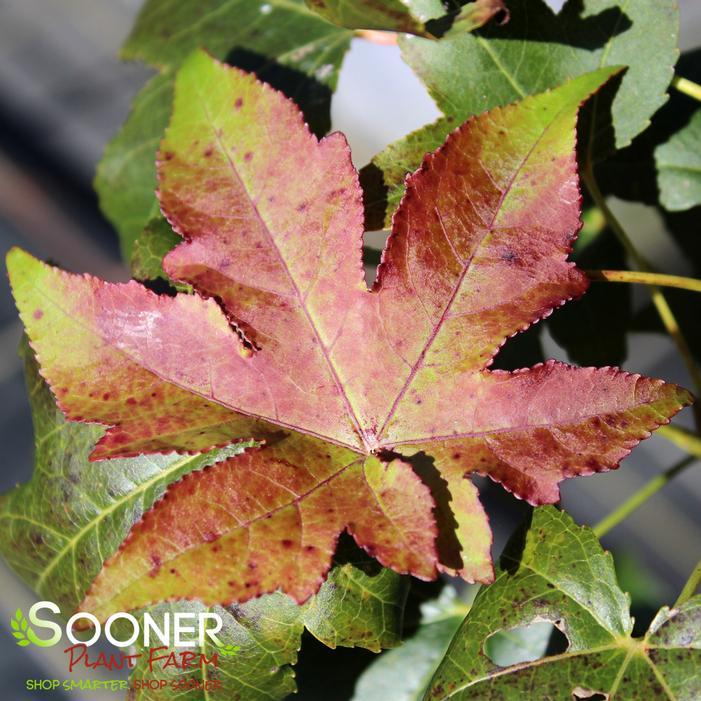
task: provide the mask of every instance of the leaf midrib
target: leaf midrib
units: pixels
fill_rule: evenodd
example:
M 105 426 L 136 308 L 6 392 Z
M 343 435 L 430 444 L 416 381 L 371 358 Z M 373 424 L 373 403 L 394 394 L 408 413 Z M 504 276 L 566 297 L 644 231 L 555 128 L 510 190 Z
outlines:
M 230 171 L 236 181 L 248 198 L 249 204 L 268 240 L 270 245 L 276 256 L 281 267 L 288 279 L 298 303 L 320 348 L 337 389 L 360 442 L 360 446 L 353 446 L 354 451 L 361 447 L 370 453 L 371 449 L 368 443 L 366 435 L 355 412 L 327 347 L 323 340 L 315 322 L 306 305 L 306 301 L 299 288 L 284 257 L 279 248 L 270 228 L 260 212 L 229 153 L 222 142 L 222 138 L 208 109 L 205 97 L 199 92 L 200 103 L 220 151 L 228 163 Z M 311 138 L 315 140 L 313 134 Z
M 494 231 L 496 221 L 501 212 L 507 198 L 511 193 L 513 185 L 534 152 L 552 126 L 570 105 L 565 105 L 555 113 L 550 121 L 538 136 L 514 171 L 502 194 L 493 214 L 492 219 L 470 256 L 463 264 L 463 269 L 441 314 L 419 356 L 412 368 L 406 380 L 394 401 L 384 422 L 377 435 L 378 443 L 382 444 L 382 438 L 384 433 L 395 414 L 403 398 L 413 382 L 416 375 L 423 365 L 424 360 L 447 318 L 453 304 L 471 267 L 473 260 L 485 241 Z
M 291 499 L 271 509 L 267 509 L 245 521 L 241 521 L 221 534 L 219 538 L 225 537 L 237 531 L 248 530 L 253 524 L 269 518 L 275 514 L 291 506 L 297 505 L 315 492 L 323 488 L 348 470 L 364 461 L 365 456 L 359 455 L 356 459 L 344 465 L 331 474 L 316 483 L 304 493 L 297 494 Z M 163 562 L 172 563 L 199 548 L 208 545 L 202 541 L 196 541 L 190 547 L 180 548 L 175 556 Z M 125 591 L 138 584 L 147 575 L 140 571 L 136 576 L 117 592 L 120 597 Z M 156 600 L 140 604 L 144 606 L 152 605 Z M 113 600 L 114 596 L 105 602 L 105 604 Z M 118 552 L 113 557 L 117 556 Z

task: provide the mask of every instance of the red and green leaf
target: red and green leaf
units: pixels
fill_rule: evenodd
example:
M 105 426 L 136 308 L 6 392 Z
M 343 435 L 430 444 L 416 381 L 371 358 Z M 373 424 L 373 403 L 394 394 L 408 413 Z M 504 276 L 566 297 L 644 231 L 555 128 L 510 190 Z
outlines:
M 164 270 L 172 280 L 193 286 L 197 294 L 159 297 L 137 283 L 115 285 L 58 271 L 17 250 L 9 255 L 11 280 L 20 311 L 43 371 L 68 417 L 111 426 L 92 455 L 96 459 L 170 450 L 195 452 L 241 440 L 265 441 L 268 446 L 215 466 L 172 487 L 98 577 L 83 606 L 102 615 L 170 597 L 195 596 L 211 603 L 243 600 L 280 588 L 302 601 L 315 591 L 327 571 L 338 533 L 346 529 L 384 565 L 428 579 L 443 571 L 486 582 L 491 578 L 489 527 L 469 475 L 483 473 L 533 504 L 556 502 L 561 479 L 615 468 L 635 444 L 691 401 L 688 393 L 677 386 L 611 369 L 578 368 L 552 362 L 511 373 L 488 368 L 503 342 L 586 290 L 587 277 L 566 259 L 581 224 L 574 132 L 580 104 L 616 71 L 608 67 L 577 78 L 552 91 L 474 118 L 458 128 L 409 180 L 372 291 L 364 283 L 361 256 L 363 217 L 360 188 L 345 139 L 339 133 L 318 141 L 291 102 L 255 78 L 198 53 L 186 62 L 177 79 L 174 115 L 158 156 L 162 212 L 185 241 L 165 257 Z
M 298 601 L 304 601 L 317 591 L 329 569 L 339 534 L 346 528 L 360 545 L 374 557 L 398 571 L 430 580 L 436 576 L 435 527 L 429 490 L 407 464 L 398 459 L 385 464 L 374 455 L 363 459 L 355 453 L 304 437 L 299 441 L 289 438 L 260 450 L 247 451 L 240 459 L 221 463 L 220 469 L 193 472 L 171 488 L 157 508 L 151 510 L 133 530 L 119 553 L 108 562 L 81 606 L 104 618 L 115 610 L 132 608 L 134 601 L 198 598 L 208 604 L 224 601 L 242 601 L 265 592 L 283 590 Z

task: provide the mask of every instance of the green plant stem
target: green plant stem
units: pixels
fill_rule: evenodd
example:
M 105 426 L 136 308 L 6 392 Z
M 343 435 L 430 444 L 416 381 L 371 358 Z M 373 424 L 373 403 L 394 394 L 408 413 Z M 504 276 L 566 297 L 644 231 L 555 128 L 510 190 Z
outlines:
M 679 76 L 675 76 L 672 81 L 672 86 L 680 92 L 701 102 L 701 85 L 687 79 Z
M 695 292 L 701 292 L 701 280 L 687 277 L 672 275 L 639 271 L 617 270 L 585 270 L 587 276 L 593 281 L 602 281 L 620 283 L 629 283 L 651 285 L 661 287 L 671 287 L 689 290 Z
M 658 429 L 657 433 L 683 450 L 688 453 L 694 455 L 698 458 L 701 458 L 701 436 L 682 428 L 672 425 L 665 425 Z
M 677 608 L 685 603 L 694 595 L 701 584 L 701 561 L 699 561 L 684 586 L 680 594 L 673 607 L 673 608 Z
M 686 340 L 670 307 L 661 289 L 656 285 L 649 286 L 654 305 L 667 332 L 677 347 L 679 353 L 683 360 L 694 386 L 697 395 L 701 397 L 701 373 L 696 364 Z M 596 205 L 602 212 L 609 225 L 634 263 L 642 272 L 653 273 L 652 267 L 638 251 L 621 224 L 610 209 L 596 182 L 591 161 L 589 161 L 583 171 L 582 177 Z M 701 433 L 701 409 L 697 403 L 694 407 L 694 412 L 697 429 Z
M 687 456 L 680 461 L 647 483 L 620 505 L 611 513 L 593 527 L 594 533 L 600 538 L 619 524 L 676 476 L 699 459 L 695 456 Z

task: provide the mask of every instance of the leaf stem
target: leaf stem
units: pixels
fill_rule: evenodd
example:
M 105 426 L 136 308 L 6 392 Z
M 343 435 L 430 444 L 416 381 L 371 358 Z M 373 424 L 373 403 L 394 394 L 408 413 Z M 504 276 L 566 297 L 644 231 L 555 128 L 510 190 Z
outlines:
M 672 81 L 672 86 L 680 92 L 701 102 L 701 85 L 680 76 L 675 76 Z
M 701 396 L 701 374 L 695 362 L 687 342 L 671 309 L 661 289 L 656 285 L 650 285 L 650 291 L 654 305 L 667 332 L 673 340 L 684 363 L 695 388 L 697 395 Z M 591 160 L 589 160 L 583 170 L 582 177 L 596 205 L 600 209 L 609 225 L 636 266 L 643 272 L 653 273 L 652 267 L 640 253 L 637 249 L 621 224 L 609 207 L 604 196 L 601 192 L 595 179 Z M 693 407 L 697 428 L 701 433 L 701 408 L 698 404 Z
M 586 270 L 586 274 L 593 281 L 602 281 L 618 283 L 634 283 L 664 287 L 671 287 L 689 290 L 695 292 L 701 292 L 701 280 L 687 277 L 672 275 L 640 271 L 616 270 Z
M 697 458 L 701 458 L 701 437 L 698 435 L 686 429 L 670 424 L 659 427 L 657 433 L 683 450 L 688 453 L 696 456 Z
M 699 561 L 684 586 L 673 607 L 673 608 L 677 608 L 684 604 L 694 595 L 701 584 L 701 561 Z
M 699 459 L 695 456 L 687 456 L 647 483 L 632 495 L 612 512 L 593 527 L 594 534 L 600 538 L 619 524 L 646 501 L 660 490 L 677 475 Z

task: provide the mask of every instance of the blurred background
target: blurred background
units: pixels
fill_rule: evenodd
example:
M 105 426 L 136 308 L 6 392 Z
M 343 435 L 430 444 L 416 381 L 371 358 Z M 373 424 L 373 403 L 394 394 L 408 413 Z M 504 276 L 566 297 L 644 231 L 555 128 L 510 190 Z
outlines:
M 16 244 L 73 271 L 87 271 L 114 281 L 129 277 L 119 259 L 116 235 L 99 212 L 91 181 L 104 145 L 126 118 L 132 98 L 153 71 L 141 65 L 120 63 L 115 56 L 140 6 L 140 0 L 0 0 L 0 253 Z M 701 465 L 694 465 L 603 540 L 614 552 L 625 584 L 639 604 L 654 608 L 673 599 L 701 554 Z M 332 125 L 348 134 L 357 167 L 362 165 L 387 144 L 439 115 L 422 86 L 400 59 L 397 48 L 355 40 L 343 66 L 339 87 L 332 101 Z M 34 439 L 17 346 L 21 330 L 4 274 L 0 282 L 0 439 L 4 454 L 0 482 L 1 492 L 30 478 Z M 581 523 L 594 523 L 649 479 L 677 461 L 682 455 L 662 438 L 652 438 L 635 451 L 618 472 L 564 483 L 562 504 Z M 18 649 L 4 629 L 0 637 L 2 697 L 9 699 L 47 698 L 47 693 L 22 691 L 25 678 L 64 676 L 63 654 L 35 648 Z M 666 272 L 690 273 L 689 263 L 664 230 L 665 224 L 655 209 L 614 200 L 613 207 L 646 255 Z M 637 334 L 631 338 L 626 368 L 689 386 L 688 377 L 670 342 L 660 334 Z M 15 608 L 29 607 L 36 597 L 0 562 L 0 622 L 4 628 Z M 701 43 L 701 3 L 697 0 L 682 0 L 681 48 L 697 48 Z M 503 499 L 495 501 L 493 520 L 499 549 L 521 515 L 522 508 L 505 508 Z M 545 337 L 546 351 L 550 357 L 567 358 L 551 337 Z M 99 700 L 103 692 L 73 692 L 70 698 Z M 647 291 L 635 289 L 636 304 L 644 304 Z M 688 410 L 680 423 L 691 426 Z

